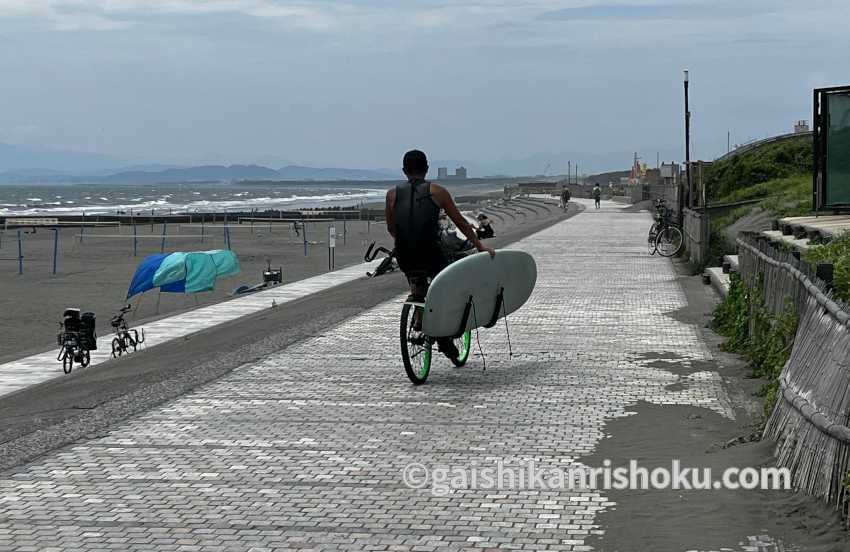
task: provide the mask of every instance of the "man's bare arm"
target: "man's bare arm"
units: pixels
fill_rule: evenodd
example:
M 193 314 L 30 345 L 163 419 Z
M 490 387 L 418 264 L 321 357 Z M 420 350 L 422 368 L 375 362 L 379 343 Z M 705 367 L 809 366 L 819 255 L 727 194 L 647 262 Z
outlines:
M 447 215 L 461 232 L 473 243 L 477 250 L 489 252 L 492 257 L 496 252 L 492 249 L 483 245 L 479 239 L 474 229 L 460 212 L 448 191 L 441 186 L 432 183 L 431 188 L 431 193 L 437 205 L 444 209 Z
M 394 208 L 395 196 L 395 189 L 389 189 L 386 195 L 385 208 L 385 218 L 388 231 L 393 238 L 395 238 Z

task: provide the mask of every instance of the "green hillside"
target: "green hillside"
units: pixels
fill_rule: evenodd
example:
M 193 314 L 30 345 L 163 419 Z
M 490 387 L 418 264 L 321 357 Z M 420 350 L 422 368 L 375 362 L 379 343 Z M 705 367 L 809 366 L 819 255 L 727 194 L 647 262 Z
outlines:
M 726 159 L 714 162 L 706 171 L 705 178 L 711 203 L 722 203 L 781 195 L 797 192 L 803 179 L 810 178 L 812 163 L 812 139 L 810 135 L 804 135 L 757 147 Z

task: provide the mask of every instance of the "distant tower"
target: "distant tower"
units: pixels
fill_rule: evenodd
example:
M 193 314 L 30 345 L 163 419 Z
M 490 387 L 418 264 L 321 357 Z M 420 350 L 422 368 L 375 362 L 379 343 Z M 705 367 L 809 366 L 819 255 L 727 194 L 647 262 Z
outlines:
M 461 166 L 456 169 L 455 174 L 455 178 L 460 179 L 466 179 L 467 177 L 467 170 L 465 167 Z
M 438 180 L 446 180 L 448 177 L 448 168 L 446 167 L 439 167 L 438 170 Z
M 795 123 L 794 128 L 794 133 L 805 133 L 810 131 L 809 124 L 808 126 L 808 121 L 804 120 L 800 120 Z

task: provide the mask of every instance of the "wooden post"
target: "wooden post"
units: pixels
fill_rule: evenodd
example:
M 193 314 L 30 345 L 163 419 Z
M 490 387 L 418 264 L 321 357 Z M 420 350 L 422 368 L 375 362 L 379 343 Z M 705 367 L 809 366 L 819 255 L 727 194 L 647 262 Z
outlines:
M 19 275 L 23 275 L 23 263 L 22 240 L 22 234 L 21 229 L 17 230 L 18 246 L 18 257 L 19 271 Z
M 133 226 L 133 256 L 136 257 L 137 255 L 137 247 L 138 243 L 137 234 L 137 226 L 134 221 Z
M 58 246 L 58 228 L 53 228 L 54 236 L 53 260 L 52 274 L 55 275 L 57 272 L 57 268 Z

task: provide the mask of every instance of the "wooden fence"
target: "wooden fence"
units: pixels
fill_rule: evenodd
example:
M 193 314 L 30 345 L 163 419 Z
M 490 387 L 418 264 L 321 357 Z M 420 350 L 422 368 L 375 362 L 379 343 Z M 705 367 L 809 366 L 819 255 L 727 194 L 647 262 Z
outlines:
M 795 487 L 832 504 L 845 515 L 848 489 L 845 483 L 850 466 L 850 371 L 847 360 L 850 356 L 850 307 L 832 297 L 829 282 L 818 277 L 818 267 L 812 267 L 792 252 L 779 249 L 756 234 L 746 234 L 737 239 L 741 277 L 748 287 L 762 286 L 764 306 L 776 315 L 792 308 L 798 315 L 798 327 L 792 350 L 780 377 L 780 391 L 777 402 L 765 428 L 764 437 L 776 441 L 777 464 L 790 469 Z

